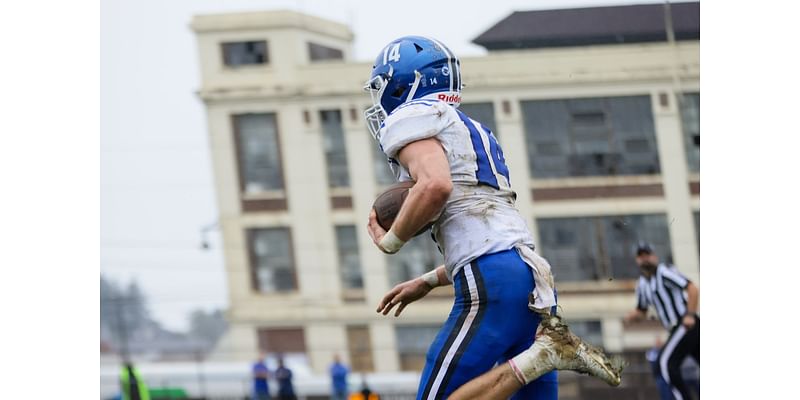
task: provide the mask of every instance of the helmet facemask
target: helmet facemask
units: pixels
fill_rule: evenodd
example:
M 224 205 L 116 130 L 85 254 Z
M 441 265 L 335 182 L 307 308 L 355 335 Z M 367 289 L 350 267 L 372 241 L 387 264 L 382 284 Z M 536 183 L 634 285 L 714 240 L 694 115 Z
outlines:
M 368 128 L 375 140 L 380 141 L 380 130 L 381 126 L 388 115 L 381 103 L 381 100 L 393 73 L 392 67 L 390 65 L 389 73 L 377 75 L 367 81 L 363 89 L 369 93 L 374 106 L 368 108 L 364 113 Z

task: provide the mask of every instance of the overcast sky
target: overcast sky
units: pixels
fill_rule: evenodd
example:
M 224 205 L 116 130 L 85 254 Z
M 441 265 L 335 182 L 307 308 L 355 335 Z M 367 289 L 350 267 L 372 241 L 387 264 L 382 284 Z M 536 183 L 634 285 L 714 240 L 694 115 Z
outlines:
M 430 35 L 444 42 L 459 56 L 486 54 L 484 49 L 469 42 L 512 11 L 619 4 L 661 3 L 659 1 L 555 0 L 432 1 L 428 0 L 384 1 L 352 0 L 286 1 L 206 0 L 119 0 L 102 2 L 101 19 L 101 271 L 106 276 L 126 283 L 135 277 L 149 297 L 150 307 L 157 319 L 170 329 L 186 329 L 186 314 L 194 308 L 210 308 L 227 306 L 227 287 L 218 232 L 211 232 L 211 250 L 200 250 L 201 228 L 215 222 L 217 214 L 204 110 L 194 93 L 200 87 L 195 40 L 188 26 L 192 16 L 198 14 L 279 9 L 291 9 L 348 24 L 355 33 L 355 58 L 370 61 L 386 43 L 397 37 L 410 34 Z

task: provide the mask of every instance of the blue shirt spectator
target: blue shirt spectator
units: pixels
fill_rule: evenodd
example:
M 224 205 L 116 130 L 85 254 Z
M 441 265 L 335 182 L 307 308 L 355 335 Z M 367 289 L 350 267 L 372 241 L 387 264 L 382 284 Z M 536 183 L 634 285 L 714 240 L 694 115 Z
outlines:
M 254 399 L 261 400 L 270 400 L 270 395 L 268 381 L 269 371 L 262 358 L 256 361 L 252 366 L 253 384 L 253 393 Z
M 347 375 L 349 371 L 347 367 L 342 364 L 338 355 L 334 356 L 334 361 L 330 368 L 330 371 L 332 382 L 333 391 L 332 396 L 332 400 L 346 400 L 348 394 Z

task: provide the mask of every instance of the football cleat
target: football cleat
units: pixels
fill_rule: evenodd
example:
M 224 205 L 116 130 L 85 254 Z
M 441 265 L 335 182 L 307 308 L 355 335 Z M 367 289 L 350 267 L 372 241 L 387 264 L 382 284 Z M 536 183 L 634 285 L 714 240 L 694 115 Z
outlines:
M 619 357 L 610 358 L 601 350 L 584 342 L 581 338 L 572 333 L 560 316 L 542 314 L 542 320 L 537 331 L 535 342 L 530 348 L 512 360 L 512 367 L 519 378 L 527 383 L 552 370 L 568 370 L 597 377 L 612 386 L 618 386 L 621 382 L 621 372 L 625 365 L 624 361 Z

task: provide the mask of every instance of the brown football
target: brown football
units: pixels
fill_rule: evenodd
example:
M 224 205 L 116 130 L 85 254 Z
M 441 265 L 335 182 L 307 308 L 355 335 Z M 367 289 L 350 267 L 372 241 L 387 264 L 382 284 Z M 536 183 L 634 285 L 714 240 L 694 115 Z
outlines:
M 377 222 L 382 228 L 388 231 L 391 227 L 405 200 L 411 187 L 413 187 L 415 182 L 411 181 L 407 181 L 394 184 L 378 195 L 373 204 L 373 208 L 375 209 Z M 422 234 L 431 227 L 432 223 L 422 228 L 415 236 Z

